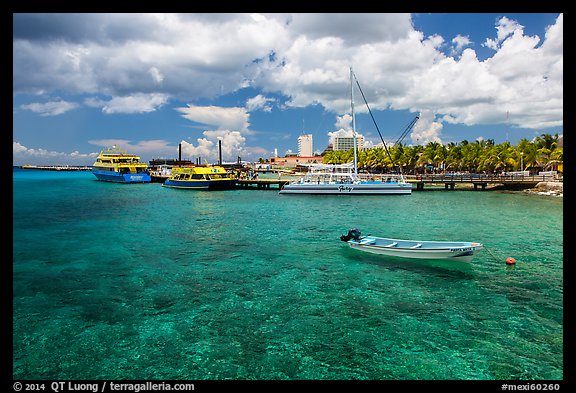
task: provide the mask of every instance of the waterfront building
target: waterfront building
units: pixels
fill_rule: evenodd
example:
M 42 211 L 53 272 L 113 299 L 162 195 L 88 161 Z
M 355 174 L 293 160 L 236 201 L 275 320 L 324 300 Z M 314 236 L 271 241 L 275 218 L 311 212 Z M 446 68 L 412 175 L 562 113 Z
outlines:
M 303 134 L 298 137 L 298 156 L 303 157 L 309 157 L 313 156 L 313 139 L 312 134 Z
M 354 141 L 353 137 L 335 136 L 333 139 L 333 151 L 341 150 L 346 151 L 350 150 L 354 148 Z M 357 148 L 362 151 L 364 147 L 364 137 L 361 135 L 357 135 L 356 138 L 357 144 Z
M 333 151 L 333 144 L 331 143 L 330 142 L 321 154 L 323 156 L 327 153 Z
M 270 157 L 269 161 L 271 166 L 280 167 L 295 167 L 302 164 L 311 164 L 322 163 L 323 157 L 321 156 L 286 156 L 284 157 Z

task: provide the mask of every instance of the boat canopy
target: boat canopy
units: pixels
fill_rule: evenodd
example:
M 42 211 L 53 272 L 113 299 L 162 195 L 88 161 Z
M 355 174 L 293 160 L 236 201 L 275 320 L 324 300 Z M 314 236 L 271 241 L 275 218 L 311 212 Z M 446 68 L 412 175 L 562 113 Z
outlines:
M 332 164 L 314 163 L 309 164 L 299 164 L 303 167 L 308 167 L 308 171 L 314 173 L 318 172 L 331 173 L 351 173 L 354 169 L 354 163 L 338 164 Z

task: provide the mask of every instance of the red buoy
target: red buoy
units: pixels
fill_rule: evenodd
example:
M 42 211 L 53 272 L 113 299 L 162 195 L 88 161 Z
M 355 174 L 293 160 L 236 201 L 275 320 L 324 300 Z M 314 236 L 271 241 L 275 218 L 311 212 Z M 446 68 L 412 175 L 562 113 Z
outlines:
M 508 257 L 505 262 L 507 262 L 505 263 L 509 265 L 513 265 L 517 262 L 516 261 L 514 258 L 510 257 Z

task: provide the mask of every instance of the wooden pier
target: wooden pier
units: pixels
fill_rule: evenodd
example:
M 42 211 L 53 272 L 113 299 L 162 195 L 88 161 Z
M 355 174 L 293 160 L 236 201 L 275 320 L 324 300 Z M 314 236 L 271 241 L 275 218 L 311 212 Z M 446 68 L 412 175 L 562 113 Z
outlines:
M 235 187 L 241 188 L 248 189 L 281 189 L 284 184 L 285 184 L 291 181 L 288 179 L 238 179 Z
M 403 175 L 407 182 L 411 183 L 414 191 L 423 191 L 426 186 L 437 190 L 442 189 L 446 190 L 467 189 L 481 190 L 500 189 L 521 190 L 533 188 L 540 182 L 551 181 L 557 181 L 556 177 L 552 175 L 508 176 L 473 174 L 469 175 L 433 174 L 428 175 Z M 238 189 L 267 190 L 280 190 L 285 184 L 300 178 L 297 176 L 284 176 L 280 178 L 238 179 L 235 186 Z M 152 174 L 152 182 L 162 183 L 167 179 L 167 175 Z M 374 180 L 380 180 L 382 175 L 371 175 L 370 178 Z M 437 187 L 443 185 L 443 188 Z
M 455 190 L 459 186 L 466 189 L 483 190 L 497 188 L 502 189 L 521 190 L 533 188 L 540 182 L 547 181 L 556 181 L 555 176 L 549 175 L 514 176 L 484 175 L 476 174 L 468 175 L 433 174 L 429 175 L 404 175 L 407 182 L 412 183 L 414 191 L 420 191 L 424 190 L 425 185 L 432 186 L 436 186 L 443 185 L 445 190 Z M 236 184 L 236 188 L 247 189 L 281 189 L 283 185 L 295 179 L 295 177 L 282 179 L 239 179 Z M 374 178 L 379 179 L 377 174 Z
M 165 175 L 152 172 L 150 172 L 151 180 L 152 183 L 163 183 L 170 177 L 169 175 Z
M 61 165 L 41 166 L 33 165 L 21 165 L 23 166 L 19 166 L 19 168 L 24 169 L 43 170 L 60 171 L 86 171 L 91 170 L 91 167 L 87 166 L 83 166 Z
M 417 184 L 415 190 L 419 191 L 424 190 L 424 185 L 444 185 L 444 189 L 449 190 L 454 190 L 456 185 L 472 186 L 474 190 L 478 189 L 485 190 L 489 187 L 492 188 L 497 187 L 518 190 L 533 188 L 540 182 L 547 181 L 555 181 L 555 176 L 551 175 L 509 176 L 503 175 L 482 175 L 478 174 L 466 175 L 434 174 L 429 175 L 411 175 L 405 176 L 406 181 Z

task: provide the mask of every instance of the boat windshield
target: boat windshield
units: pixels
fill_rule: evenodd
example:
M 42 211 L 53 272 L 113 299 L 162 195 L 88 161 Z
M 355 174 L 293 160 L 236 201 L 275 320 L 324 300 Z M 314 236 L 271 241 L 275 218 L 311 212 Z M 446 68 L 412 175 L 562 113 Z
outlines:
M 226 174 L 211 174 L 208 176 L 212 179 L 223 179 L 228 178 L 228 175 Z

